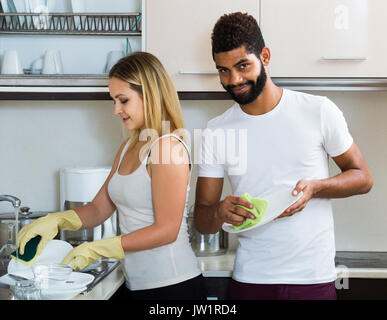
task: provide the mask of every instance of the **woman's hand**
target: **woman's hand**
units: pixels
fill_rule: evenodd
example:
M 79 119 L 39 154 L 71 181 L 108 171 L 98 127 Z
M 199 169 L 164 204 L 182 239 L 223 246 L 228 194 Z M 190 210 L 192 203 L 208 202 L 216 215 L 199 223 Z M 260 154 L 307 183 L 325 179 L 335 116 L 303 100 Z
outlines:
M 67 210 L 69 211 L 58 212 L 49 214 L 36 220 L 30 224 L 26 225 L 19 231 L 18 236 L 17 247 L 19 248 L 20 254 L 24 254 L 24 249 L 27 242 L 38 235 L 40 235 L 41 239 L 38 246 L 36 256 L 40 255 L 47 244 L 49 242 L 56 236 L 59 230 L 68 230 L 75 231 L 81 228 L 82 223 L 77 214 L 74 210 Z
M 125 257 L 124 251 L 122 247 L 121 240 L 121 236 L 114 237 L 108 238 L 92 242 L 87 242 L 80 245 L 75 248 L 69 252 L 62 262 L 64 264 L 70 264 L 74 270 L 81 270 L 87 267 L 91 264 L 97 259 L 102 257 L 120 259 L 124 259 Z

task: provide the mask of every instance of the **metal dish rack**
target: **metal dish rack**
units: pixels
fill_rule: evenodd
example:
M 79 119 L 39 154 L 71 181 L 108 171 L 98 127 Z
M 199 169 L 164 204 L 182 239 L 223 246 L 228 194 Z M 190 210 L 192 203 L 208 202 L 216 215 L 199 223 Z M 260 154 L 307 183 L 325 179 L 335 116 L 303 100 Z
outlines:
M 125 13 L 121 14 L 113 13 L 89 13 L 85 14 L 75 13 L 0 13 L 0 34 L 23 34 L 46 35 L 87 35 L 91 36 L 100 35 L 110 36 L 114 35 L 123 36 L 141 36 L 141 13 Z

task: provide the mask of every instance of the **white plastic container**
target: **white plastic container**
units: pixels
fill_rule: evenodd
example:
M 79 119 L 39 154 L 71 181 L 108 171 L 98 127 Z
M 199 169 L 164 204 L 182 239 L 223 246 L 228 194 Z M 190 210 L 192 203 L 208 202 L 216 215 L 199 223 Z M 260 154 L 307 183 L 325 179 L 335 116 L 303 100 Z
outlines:
M 63 211 L 69 209 L 73 209 L 87 203 L 91 202 L 98 192 L 106 180 L 111 170 L 111 167 L 69 167 L 60 169 L 60 210 Z M 76 245 L 86 241 L 93 241 L 112 236 L 117 235 L 117 224 L 116 222 L 117 216 L 115 212 L 111 218 L 106 220 L 102 225 L 96 227 L 91 231 L 90 229 L 71 232 L 73 231 L 61 231 L 61 239 L 68 241 L 74 245 Z
M 81 202 L 90 202 L 95 196 L 104 183 L 110 172 L 111 168 L 109 167 L 71 167 L 60 169 L 60 200 L 61 210 L 64 210 L 64 201 Z

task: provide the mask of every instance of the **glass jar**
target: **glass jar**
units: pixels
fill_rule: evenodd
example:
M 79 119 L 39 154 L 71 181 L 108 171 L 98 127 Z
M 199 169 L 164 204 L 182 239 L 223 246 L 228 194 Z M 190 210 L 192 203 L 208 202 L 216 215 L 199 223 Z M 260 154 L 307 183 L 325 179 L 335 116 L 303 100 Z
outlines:
M 14 299 L 17 300 L 40 300 L 41 298 L 40 290 L 36 285 L 34 280 L 21 280 L 19 281 L 18 281 L 11 287 L 14 295 Z

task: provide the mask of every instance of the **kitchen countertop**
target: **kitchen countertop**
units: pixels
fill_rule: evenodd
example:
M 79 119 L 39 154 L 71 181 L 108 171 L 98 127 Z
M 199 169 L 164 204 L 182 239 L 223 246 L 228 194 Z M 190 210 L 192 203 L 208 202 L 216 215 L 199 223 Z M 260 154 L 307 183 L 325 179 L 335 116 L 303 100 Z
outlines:
M 383 279 L 387 278 L 387 252 L 346 252 L 338 251 L 335 259 L 338 278 L 346 277 L 351 278 L 375 278 Z M 225 254 L 216 256 L 202 257 L 198 257 L 198 261 L 204 277 L 231 277 L 235 258 L 235 251 L 230 250 Z M 73 300 L 107 300 L 112 296 L 125 281 L 122 271 L 122 266 L 119 266 L 114 270 L 104 279 L 98 284 L 86 295 L 78 295 Z
M 387 278 L 387 252 L 346 252 L 340 251 L 336 253 L 335 263 L 336 261 L 336 269 L 339 277 L 360 278 Z M 205 257 L 198 257 L 199 265 L 205 277 L 231 277 L 235 258 L 235 251 L 228 251 L 226 254 L 217 256 Z

